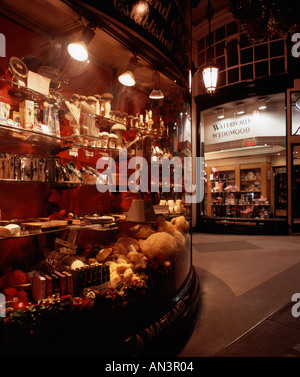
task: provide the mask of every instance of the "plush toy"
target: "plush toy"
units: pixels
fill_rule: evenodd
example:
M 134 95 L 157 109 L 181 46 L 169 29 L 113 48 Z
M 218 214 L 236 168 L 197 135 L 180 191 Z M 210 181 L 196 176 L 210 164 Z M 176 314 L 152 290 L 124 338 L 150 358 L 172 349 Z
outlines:
M 121 235 L 121 237 L 117 237 L 117 241 L 115 244 L 116 247 L 120 249 L 121 252 L 125 250 L 127 253 L 131 251 L 139 251 L 139 243 L 135 238 L 127 236 L 128 235 Z
M 175 227 L 177 230 L 184 234 L 186 234 L 189 230 L 189 223 L 185 218 L 184 216 L 179 216 L 172 219 L 171 222 Z
M 130 235 L 135 238 L 140 239 L 147 239 L 150 235 L 154 233 L 154 229 L 153 231 L 150 226 L 143 224 L 137 224 L 130 228 Z
M 170 234 L 174 237 L 177 247 L 177 251 L 181 251 L 185 244 L 185 237 L 178 229 L 177 231 L 176 225 L 175 225 L 168 221 L 160 220 L 158 224 L 158 231 L 161 232 L 165 232 Z
M 175 255 L 177 248 L 177 243 L 174 237 L 170 233 L 164 232 L 156 232 L 150 236 L 145 240 L 140 240 L 139 242 L 142 253 L 143 253 L 150 258 L 154 258 L 156 256 L 160 256 L 167 260 L 171 257 Z

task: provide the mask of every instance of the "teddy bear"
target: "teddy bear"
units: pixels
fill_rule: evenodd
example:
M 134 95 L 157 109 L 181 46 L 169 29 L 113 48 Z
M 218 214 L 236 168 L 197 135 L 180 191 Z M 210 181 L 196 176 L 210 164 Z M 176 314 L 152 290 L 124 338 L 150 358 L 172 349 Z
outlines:
M 175 228 L 183 234 L 184 234 L 188 233 L 189 229 L 189 223 L 185 218 L 184 216 L 177 216 L 179 217 L 175 217 L 171 220 L 171 224 L 175 226 Z
M 146 239 L 152 234 L 155 232 L 149 225 L 143 224 L 137 224 L 130 228 L 130 235 L 135 238 L 140 239 Z
M 164 231 L 159 231 L 149 236 L 146 240 L 140 240 L 139 243 L 141 251 L 149 258 L 153 258 L 156 256 L 160 256 L 167 260 L 174 256 L 178 248 L 177 243 L 173 235 Z
M 168 233 L 174 237 L 177 247 L 177 251 L 179 251 L 184 247 L 185 243 L 186 240 L 184 235 L 178 230 L 177 231 L 176 225 L 175 225 L 168 221 L 163 220 L 159 220 L 158 223 L 158 231 L 160 232 L 164 232 Z

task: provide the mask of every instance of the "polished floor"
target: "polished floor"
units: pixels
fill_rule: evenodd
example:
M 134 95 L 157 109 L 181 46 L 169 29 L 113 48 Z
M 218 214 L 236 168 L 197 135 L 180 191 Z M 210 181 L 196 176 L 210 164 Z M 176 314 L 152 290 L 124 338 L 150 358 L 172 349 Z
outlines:
M 187 357 L 275 357 L 300 356 L 300 318 L 292 316 L 292 307 L 297 303 L 292 301 L 292 296 L 299 292 L 300 298 L 300 235 L 272 236 L 206 234 L 198 233 L 193 235 L 193 263 L 199 276 L 201 289 L 201 303 L 197 322 L 190 338 L 178 356 Z

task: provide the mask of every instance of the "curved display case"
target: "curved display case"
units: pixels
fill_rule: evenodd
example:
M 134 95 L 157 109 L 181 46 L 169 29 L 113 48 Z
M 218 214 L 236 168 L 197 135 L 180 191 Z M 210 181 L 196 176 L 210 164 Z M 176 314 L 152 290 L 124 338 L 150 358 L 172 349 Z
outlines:
M 105 69 L 94 62 L 85 63 L 82 77 L 76 74 L 79 68 L 62 50 L 57 58 L 66 71 L 54 69 L 66 80 L 58 92 L 52 67 L 35 72 L 33 85 L 23 73 L 22 80 L 11 67 L 12 62 L 21 61 L 22 72 L 33 69 L 32 61 L 43 61 L 44 55 L 29 59 L 10 57 L 2 64 L 4 73 L 0 83 L 1 102 L 0 107 L 0 198 L 1 219 L 0 230 L 1 255 L 0 260 L 0 347 L 2 355 L 93 355 L 112 356 L 175 355 L 189 335 L 197 315 L 199 295 L 199 282 L 191 261 L 191 206 L 185 186 L 186 169 L 185 160 L 191 158 L 191 128 L 190 97 L 185 87 L 177 84 L 161 71 L 164 100 L 149 99 L 149 89 L 140 84 L 132 88 L 124 88 L 112 74 L 113 70 Z M 33 41 L 34 32 L 20 34 L 22 27 L 1 16 L 9 37 L 19 33 L 24 43 L 23 51 L 16 51 L 17 56 L 36 54 L 34 42 L 31 51 L 25 42 Z M 115 49 L 124 49 L 116 39 L 95 29 L 96 38 L 111 43 L 111 56 L 118 55 Z M 153 67 L 143 60 L 143 50 L 138 57 L 141 70 L 148 71 L 151 86 Z M 83 14 L 87 18 L 100 11 L 87 9 Z M 165 71 L 180 74 L 169 65 Z M 122 35 L 123 26 L 119 24 L 118 37 Z M 93 80 L 87 85 L 88 77 L 103 78 Z M 69 5 L 64 4 L 64 11 L 71 12 Z M 41 20 L 35 14 L 36 25 Z M 44 37 L 45 45 L 51 43 Z

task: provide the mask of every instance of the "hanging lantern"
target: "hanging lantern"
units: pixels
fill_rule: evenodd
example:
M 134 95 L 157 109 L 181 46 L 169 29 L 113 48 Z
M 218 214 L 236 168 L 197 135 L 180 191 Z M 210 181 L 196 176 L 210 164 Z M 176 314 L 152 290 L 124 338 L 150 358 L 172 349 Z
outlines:
M 209 55 L 210 59 L 209 64 L 205 66 L 202 70 L 203 79 L 206 91 L 210 94 L 214 93 L 216 89 L 218 74 L 218 69 L 216 65 L 212 63 L 211 39 L 211 20 L 214 13 L 214 11 L 211 5 L 210 0 L 208 0 L 207 10 L 206 11 L 206 15 L 208 20 L 209 32 Z
M 212 64 L 209 64 L 209 65 L 203 68 L 202 72 L 204 84 L 207 92 L 210 94 L 214 93 L 216 89 L 217 84 L 218 72 L 218 68 Z

